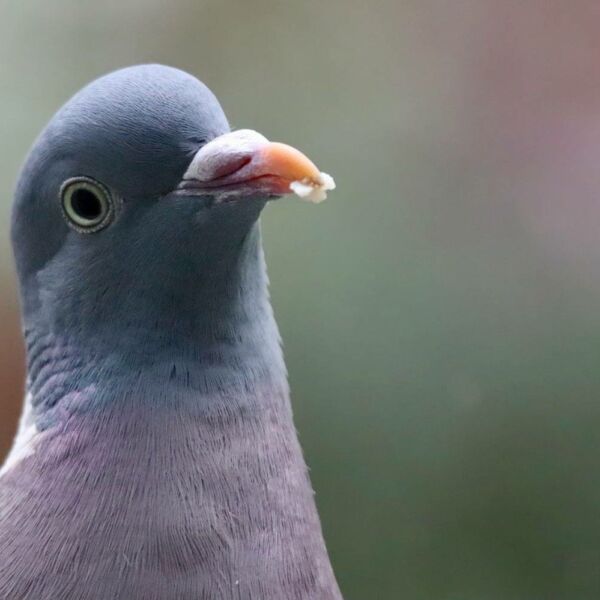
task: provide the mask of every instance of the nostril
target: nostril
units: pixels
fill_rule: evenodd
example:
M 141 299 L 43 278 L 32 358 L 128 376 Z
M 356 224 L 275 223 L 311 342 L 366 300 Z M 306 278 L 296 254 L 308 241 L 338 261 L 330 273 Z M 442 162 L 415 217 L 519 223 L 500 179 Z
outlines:
M 223 160 L 216 163 L 211 177 L 210 178 L 211 180 L 229 176 L 233 174 L 241 169 L 252 161 L 251 155 L 232 156 L 231 155 L 223 157 Z
M 210 182 L 234 175 L 254 160 L 257 153 L 261 148 L 268 144 L 268 140 L 263 136 L 251 130 L 241 130 L 225 134 L 210 141 L 197 152 L 184 175 L 184 180 L 192 179 L 203 182 Z
M 184 176 L 184 180 L 194 180 L 204 182 L 212 182 L 234 174 L 240 170 L 252 161 L 252 154 L 247 152 L 228 152 L 223 149 L 219 149 L 210 153 L 201 151 L 196 156 Z

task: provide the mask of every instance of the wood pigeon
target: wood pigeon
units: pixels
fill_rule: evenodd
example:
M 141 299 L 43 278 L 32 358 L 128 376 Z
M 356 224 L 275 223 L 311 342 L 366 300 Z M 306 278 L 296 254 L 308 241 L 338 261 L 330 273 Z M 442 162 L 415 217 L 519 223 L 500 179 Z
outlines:
M 12 238 L 19 281 L 28 368 L 25 405 L 16 441 L 0 473 L 0 598 L 8 600 L 246 600 L 341 599 L 326 551 L 312 489 L 292 419 L 285 365 L 270 301 L 258 219 L 267 201 L 293 191 L 318 201 L 334 183 L 300 152 L 250 130 L 232 131 L 213 93 L 193 76 L 168 66 L 144 65 L 119 70 L 88 84 L 58 111 L 36 141 L 24 165 L 16 187 L 12 217 Z

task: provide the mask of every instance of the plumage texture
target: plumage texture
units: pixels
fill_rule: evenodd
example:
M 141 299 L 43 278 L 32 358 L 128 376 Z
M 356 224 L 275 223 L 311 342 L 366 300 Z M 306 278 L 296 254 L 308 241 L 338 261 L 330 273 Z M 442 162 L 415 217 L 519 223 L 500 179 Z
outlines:
M 258 196 L 215 207 L 204 197 L 185 198 L 172 193 L 195 153 L 207 141 L 229 130 L 226 119 L 214 95 L 193 77 L 175 69 L 152 65 L 125 69 L 101 78 L 80 92 L 60 110 L 37 141 L 23 169 L 15 195 L 12 234 L 20 283 L 28 366 L 28 399 L 15 449 L 0 475 L 0 597 L 13 600 L 112 599 L 174 600 L 201 599 L 341 599 L 327 555 L 307 471 L 294 428 L 278 332 L 269 301 L 258 219 L 266 199 Z M 81 174 L 100 180 L 123 199 L 119 216 L 111 226 L 97 234 L 81 235 L 68 227 L 61 214 L 57 193 L 64 179 Z

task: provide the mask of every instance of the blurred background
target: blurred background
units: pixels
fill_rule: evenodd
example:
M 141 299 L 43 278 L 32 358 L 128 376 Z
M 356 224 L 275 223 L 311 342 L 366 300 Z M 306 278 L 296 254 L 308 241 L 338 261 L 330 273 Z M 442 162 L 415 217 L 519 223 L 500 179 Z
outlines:
M 8 449 L 22 398 L 23 365 L 16 291 L 9 241 L 9 205 L 18 168 L 35 136 L 58 107 L 83 84 L 111 69 L 154 60 L 186 69 L 204 80 L 218 95 L 234 127 L 250 127 L 301 148 L 337 180 L 338 190 L 319 208 L 293 201 L 277 203 L 264 213 L 263 226 L 275 308 L 284 339 L 298 427 L 311 470 L 329 549 L 345 598 L 433 600 L 589 600 L 600 598 L 600 4 L 586 0 L 466 0 L 288 1 L 264 0 L 110 0 L 100 3 L 28 1 L 2 3 L 0 82 L 0 456 Z

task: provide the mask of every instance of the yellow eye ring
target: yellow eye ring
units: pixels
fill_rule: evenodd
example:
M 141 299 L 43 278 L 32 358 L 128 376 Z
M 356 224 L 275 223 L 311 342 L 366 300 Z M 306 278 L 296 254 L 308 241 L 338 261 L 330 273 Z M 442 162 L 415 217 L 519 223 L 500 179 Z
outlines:
M 113 199 L 108 189 L 92 178 L 81 176 L 68 179 L 61 186 L 60 195 L 62 210 L 65 218 L 70 226 L 81 233 L 91 233 L 96 232 L 104 228 L 113 221 L 115 209 Z

